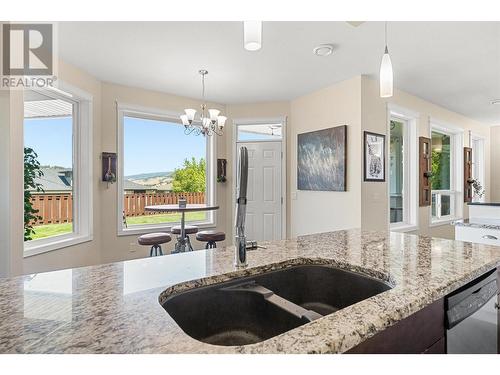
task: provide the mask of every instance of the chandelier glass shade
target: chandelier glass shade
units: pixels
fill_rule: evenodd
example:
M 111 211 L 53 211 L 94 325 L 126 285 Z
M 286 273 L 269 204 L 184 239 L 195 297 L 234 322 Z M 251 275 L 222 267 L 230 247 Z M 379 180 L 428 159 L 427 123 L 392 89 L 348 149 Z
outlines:
M 210 136 L 214 135 L 222 136 L 224 127 L 227 117 L 220 114 L 220 110 L 214 109 L 208 109 L 205 100 L 205 77 L 209 72 L 206 70 L 198 70 L 202 78 L 202 101 L 200 114 L 197 119 L 197 110 L 190 108 L 184 110 L 184 114 L 180 116 L 181 121 L 185 128 L 185 134 L 188 135 L 193 133 L 196 135 Z

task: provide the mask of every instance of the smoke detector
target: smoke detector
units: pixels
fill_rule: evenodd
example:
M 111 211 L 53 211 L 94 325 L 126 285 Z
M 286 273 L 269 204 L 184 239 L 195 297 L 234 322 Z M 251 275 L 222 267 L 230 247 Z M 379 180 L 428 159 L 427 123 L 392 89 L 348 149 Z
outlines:
M 332 44 L 320 44 L 313 49 L 313 53 L 318 56 L 328 56 L 332 54 L 334 48 Z

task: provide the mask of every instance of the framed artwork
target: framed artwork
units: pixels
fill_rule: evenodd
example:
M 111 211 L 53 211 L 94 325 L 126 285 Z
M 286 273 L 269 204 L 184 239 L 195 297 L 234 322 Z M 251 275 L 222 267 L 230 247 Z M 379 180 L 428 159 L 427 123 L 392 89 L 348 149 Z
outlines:
M 364 181 L 381 182 L 385 182 L 385 135 L 364 131 Z
M 347 141 L 347 125 L 335 127 L 306 133 L 298 134 L 297 161 L 297 184 L 298 190 L 327 191 L 346 191 Z

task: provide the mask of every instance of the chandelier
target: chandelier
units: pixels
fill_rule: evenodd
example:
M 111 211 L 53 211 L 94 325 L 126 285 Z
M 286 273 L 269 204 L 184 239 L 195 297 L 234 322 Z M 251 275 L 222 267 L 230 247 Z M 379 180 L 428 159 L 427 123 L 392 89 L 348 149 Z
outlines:
M 181 115 L 180 118 L 185 128 L 185 134 L 188 135 L 192 133 L 198 135 L 211 136 L 215 134 L 219 136 L 223 136 L 223 130 L 227 117 L 220 115 L 220 111 L 216 109 L 208 109 L 205 100 L 205 77 L 209 72 L 203 69 L 199 71 L 202 81 L 202 98 L 201 111 L 199 119 L 195 118 L 197 111 L 194 109 L 184 109 L 185 114 Z

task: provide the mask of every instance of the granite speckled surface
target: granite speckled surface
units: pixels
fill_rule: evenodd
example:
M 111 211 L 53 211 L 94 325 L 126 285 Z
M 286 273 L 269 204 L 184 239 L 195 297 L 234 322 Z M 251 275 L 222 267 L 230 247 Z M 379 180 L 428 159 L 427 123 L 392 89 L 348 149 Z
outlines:
M 453 225 L 457 226 L 470 227 L 474 228 L 483 229 L 500 230 L 500 224 L 495 224 L 486 222 L 472 221 L 468 219 L 464 219 L 462 220 L 458 220 L 453 222 Z
M 0 353 L 337 353 L 346 351 L 380 331 L 417 311 L 500 264 L 500 251 L 497 247 L 388 232 L 363 232 L 359 230 L 349 230 L 299 237 L 295 239 L 266 243 L 267 248 L 248 252 L 248 269 L 238 270 L 233 266 L 233 247 L 101 265 L 0 280 Z M 321 263 L 367 274 L 393 283 L 395 288 L 260 343 L 237 347 L 224 347 L 205 344 L 192 339 L 181 330 L 160 305 L 159 299 L 187 289 L 301 263 Z

